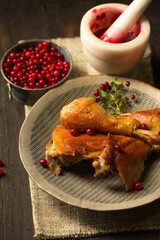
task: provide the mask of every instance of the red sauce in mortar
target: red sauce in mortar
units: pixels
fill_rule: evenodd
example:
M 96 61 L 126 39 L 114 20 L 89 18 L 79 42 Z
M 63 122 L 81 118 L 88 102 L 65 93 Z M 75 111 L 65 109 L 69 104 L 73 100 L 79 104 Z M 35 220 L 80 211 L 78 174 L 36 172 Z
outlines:
M 96 37 L 100 38 L 103 34 L 108 28 L 122 13 L 123 12 L 119 9 L 108 7 L 107 8 L 95 9 L 92 12 L 93 15 L 93 19 L 91 23 L 90 24 L 91 30 Z M 139 35 L 140 31 L 140 23 L 141 22 L 137 21 L 128 33 L 124 40 L 123 38 L 123 40 L 122 43 L 127 42 L 128 42 L 134 39 Z M 107 28 L 106 26 L 107 24 Z
M 131 41 L 132 40 L 136 38 L 139 34 L 139 32 L 129 31 L 127 35 L 123 40 L 122 43 Z M 94 35 L 100 39 L 100 38 L 107 29 L 108 28 L 105 28 L 101 29 L 94 33 Z

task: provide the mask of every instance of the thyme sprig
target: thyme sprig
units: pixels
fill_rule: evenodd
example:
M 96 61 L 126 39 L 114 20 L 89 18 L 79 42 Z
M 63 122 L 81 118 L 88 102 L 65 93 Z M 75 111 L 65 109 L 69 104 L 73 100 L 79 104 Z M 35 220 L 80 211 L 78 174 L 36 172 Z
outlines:
M 135 99 L 135 94 L 133 94 L 130 96 L 126 95 L 124 90 L 131 85 L 129 81 L 125 82 L 122 81 L 115 77 L 114 81 L 110 82 L 105 82 L 104 84 L 100 84 L 100 87 L 96 90 L 93 93 L 95 101 L 97 102 L 103 107 L 107 110 L 110 110 L 113 115 L 117 114 L 121 114 L 126 112 L 128 104 L 129 104 L 129 99 Z

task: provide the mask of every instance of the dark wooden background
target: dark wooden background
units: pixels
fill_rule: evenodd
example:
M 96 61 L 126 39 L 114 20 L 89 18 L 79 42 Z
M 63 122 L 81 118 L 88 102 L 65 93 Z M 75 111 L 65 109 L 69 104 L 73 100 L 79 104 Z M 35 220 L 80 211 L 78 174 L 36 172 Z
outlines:
M 7 87 L 1 76 L 0 81 L 0 157 L 5 163 L 3 168 L 5 172 L 5 176 L 0 178 L 0 240 L 32 240 L 34 232 L 28 176 L 20 160 L 18 149 L 18 140 L 20 128 L 24 119 L 24 106 L 14 100 L 11 103 L 8 98 Z M 2 57 L 5 51 L 19 40 L 24 39 L 70 37 L 79 36 L 80 22 L 82 17 L 90 8 L 103 3 L 110 2 L 117 2 L 129 4 L 132 1 L 126 0 L 113 1 L 93 0 L 20 0 L 0 0 L 0 57 Z M 151 24 L 151 36 L 150 40 L 152 51 L 152 62 L 154 78 L 154 85 L 160 89 L 160 0 L 154 0 L 147 10 L 145 14 L 148 18 Z M 141 231 L 133 233 L 129 233 L 111 234 L 107 236 L 91 238 L 97 240 L 108 240 L 113 239 L 117 240 L 124 239 L 153 239 L 157 240 L 160 239 L 160 231 Z

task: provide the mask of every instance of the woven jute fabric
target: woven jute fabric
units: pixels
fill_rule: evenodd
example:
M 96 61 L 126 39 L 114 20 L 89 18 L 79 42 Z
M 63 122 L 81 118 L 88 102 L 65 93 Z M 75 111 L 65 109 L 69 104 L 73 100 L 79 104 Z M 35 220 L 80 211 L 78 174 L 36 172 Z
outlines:
M 137 208 L 117 211 L 111 211 L 105 212 L 83 209 L 69 205 L 61 201 L 50 195 L 38 187 L 36 183 L 29 177 L 33 215 L 33 219 L 35 232 L 34 237 L 37 239 L 67 239 L 101 235 L 103 234 L 130 231 L 158 229 L 160 228 L 160 202 L 159 200 Z M 77 38 L 58 38 L 53 40 L 65 46 L 71 53 L 73 60 L 73 69 L 69 79 L 81 76 L 87 75 L 87 63 L 83 53 L 80 38 L 76 37 Z M 151 64 L 151 51 L 149 46 L 148 46 L 141 62 L 134 73 L 134 78 L 151 84 L 153 83 L 153 78 Z M 25 106 L 26 117 L 30 110 L 30 106 Z

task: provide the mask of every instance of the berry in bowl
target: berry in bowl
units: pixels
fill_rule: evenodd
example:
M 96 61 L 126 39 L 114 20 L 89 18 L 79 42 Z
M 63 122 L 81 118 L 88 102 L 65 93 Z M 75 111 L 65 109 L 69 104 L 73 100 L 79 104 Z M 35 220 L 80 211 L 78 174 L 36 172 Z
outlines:
M 3 57 L 1 61 L 1 72 L 4 78 L 7 82 L 11 95 L 19 102 L 29 105 L 33 105 L 44 93 L 60 84 L 67 79 L 71 71 L 72 67 L 72 58 L 69 52 L 61 45 L 50 40 L 30 40 L 26 41 L 23 41 L 15 45 L 6 52 Z

